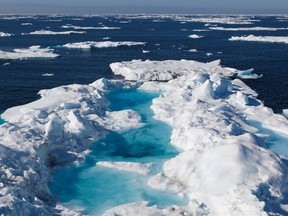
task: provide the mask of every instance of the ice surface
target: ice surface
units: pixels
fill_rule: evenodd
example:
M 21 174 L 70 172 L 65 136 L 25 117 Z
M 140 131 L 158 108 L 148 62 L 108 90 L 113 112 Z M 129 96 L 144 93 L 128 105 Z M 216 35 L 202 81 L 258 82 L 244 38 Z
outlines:
M 52 73 L 45 73 L 43 74 L 42 75 L 42 76 L 47 77 L 54 76 L 54 74 Z
M 177 21 L 184 22 L 182 21 L 189 22 L 196 22 L 213 23 L 232 24 L 252 24 L 260 20 L 253 19 L 253 16 L 235 16 L 223 15 L 205 16 L 184 16 L 178 15 L 178 16 L 174 18 Z
M 65 24 L 67 25 L 63 25 L 62 28 L 71 28 L 77 30 L 88 30 L 92 29 L 105 30 L 109 30 L 122 29 L 119 27 L 109 27 L 105 26 L 95 27 L 86 27 L 76 26 L 69 24 Z
M 283 114 L 287 119 L 288 117 L 288 109 L 283 109 Z
M 13 34 L 2 32 L 0 32 L 0 37 L 8 37 L 13 36 Z
M 39 46 L 32 46 L 27 49 L 14 49 L 13 52 L 3 51 L 0 50 L 0 59 L 19 59 L 36 58 L 54 58 L 60 56 L 57 54 L 53 53 L 54 49 L 46 48 L 42 48 Z
M 198 52 L 198 50 L 196 49 L 190 49 L 189 52 Z
M 28 33 L 22 33 L 22 35 L 62 35 L 77 34 L 84 34 L 87 32 L 85 31 L 64 31 L 58 32 L 47 30 L 39 30 L 37 31 L 36 31 Z
M 259 36 L 250 35 L 246 36 L 233 36 L 230 38 L 228 39 L 231 41 L 250 41 L 265 42 L 282 43 L 288 43 L 288 37 L 286 36 Z
M 279 28 L 263 27 L 247 27 L 233 28 L 217 27 L 209 27 L 209 29 L 214 30 L 231 31 L 272 31 L 283 30 L 287 30 L 288 28 Z
M 34 24 L 30 23 L 21 23 L 21 25 L 25 26 L 32 25 Z
M 110 41 L 103 41 L 99 42 L 93 41 L 88 41 L 84 42 L 70 43 L 63 45 L 63 47 L 74 49 L 90 49 L 94 47 L 97 48 L 117 47 L 120 46 L 132 46 L 141 45 L 145 45 L 145 42 L 141 42 L 123 41 L 116 42 Z

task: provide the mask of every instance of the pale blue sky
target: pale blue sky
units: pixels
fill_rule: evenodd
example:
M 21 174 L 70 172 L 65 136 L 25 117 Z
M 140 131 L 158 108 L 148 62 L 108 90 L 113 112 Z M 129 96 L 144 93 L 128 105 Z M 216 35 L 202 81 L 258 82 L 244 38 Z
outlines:
M 57 0 L 0 0 L 0 13 L 288 13 L 288 0 L 209 0 L 143 0 L 141 1 L 133 0 Z

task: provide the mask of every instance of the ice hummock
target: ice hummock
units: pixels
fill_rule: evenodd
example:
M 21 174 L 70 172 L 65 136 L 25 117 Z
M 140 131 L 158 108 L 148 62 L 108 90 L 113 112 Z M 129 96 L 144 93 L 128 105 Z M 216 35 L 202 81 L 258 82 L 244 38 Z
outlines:
M 136 214 L 140 212 L 150 215 L 196 214 L 205 215 L 250 215 L 287 214 L 286 207 L 288 170 L 285 160 L 266 148 L 266 135 L 260 133 L 254 125 L 250 125 L 249 121 L 258 121 L 264 128 L 281 133 L 288 138 L 288 121 L 283 115 L 275 114 L 255 97 L 258 95 L 239 79 L 230 80 L 228 77 L 239 73 L 237 69 L 221 67 L 220 61 L 205 63 L 184 60 L 178 61 L 138 61 L 114 63 L 110 66 L 115 73 L 123 75 L 126 79 L 144 82 L 139 89 L 143 91 L 161 91 L 161 95 L 153 100 L 152 108 L 156 120 L 164 121 L 172 127 L 171 144 L 180 152 L 160 167 L 159 171 L 151 176 L 148 183 L 150 187 L 165 192 L 170 191 L 190 200 L 186 206 L 170 206 L 162 208 L 157 203 L 152 206 L 144 202 L 135 202 L 127 203 L 106 211 L 106 215 L 121 214 Z M 80 162 L 91 144 L 106 134 L 110 130 L 119 130 L 141 127 L 140 117 L 137 113 L 129 114 L 129 110 L 111 115 L 107 114 L 109 102 L 105 96 L 105 92 L 130 87 L 133 83 L 126 81 L 112 81 L 101 79 L 89 85 L 70 85 L 40 91 L 41 99 L 29 104 L 8 109 L 0 116 L 8 121 L 0 126 L 1 159 L 0 168 L 3 174 L 1 192 L 4 196 L 0 199 L 2 212 L 22 214 L 57 214 L 73 215 L 78 214 L 62 206 L 53 199 L 47 187 L 50 175 L 49 167 Z M 111 168 L 132 170 L 141 164 L 108 164 Z M 113 129 L 112 125 L 117 125 L 119 114 L 121 120 L 130 124 L 121 124 Z M 170 80 L 167 82 L 155 82 L 159 80 Z

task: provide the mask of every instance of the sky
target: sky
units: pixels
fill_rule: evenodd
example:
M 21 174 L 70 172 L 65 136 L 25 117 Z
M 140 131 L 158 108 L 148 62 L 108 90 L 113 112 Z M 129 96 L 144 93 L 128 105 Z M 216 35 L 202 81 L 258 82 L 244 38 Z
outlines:
M 288 14 L 288 0 L 211 0 L 141 0 L 143 1 L 135 0 L 59 0 L 0 0 L 0 13 L 20 13 L 24 14 L 29 13 L 189 13 L 215 13 L 227 13 L 231 14 L 236 13 L 255 13 L 259 14 L 276 13 Z

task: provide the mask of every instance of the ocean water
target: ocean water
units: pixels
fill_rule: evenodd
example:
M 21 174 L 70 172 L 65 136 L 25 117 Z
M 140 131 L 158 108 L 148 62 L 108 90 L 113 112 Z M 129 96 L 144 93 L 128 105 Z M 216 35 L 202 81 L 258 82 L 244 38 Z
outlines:
M 138 112 L 141 116 L 145 126 L 136 129 L 132 129 L 118 133 L 112 132 L 102 139 L 95 143 L 91 149 L 91 153 L 87 156 L 84 163 L 80 165 L 58 170 L 54 173 L 50 188 L 53 194 L 57 197 L 63 205 L 74 209 L 82 209 L 84 214 L 100 215 L 106 210 L 119 205 L 134 202 L 148 201 L 148 205 L 157 205 L 162 208 L 172 205 L 183 205 L 187 204 L 186 198 L 181 198 L 169 191 L 159 191 L 147 186 L 148 176 L 126 171 L 120 171 L 116 169 L 102 167 L 95 164 L 100 161 L 130 162 L 147 163 L 151 162 L 157 163 L 157 167 L 153 167 L 151 174 L 159 172 L 163 163 L 168 159 L 175 156 L 177 152 L 169 143 L 169 139 L 171 135 L 171 128 L 164 123 L 153 119 L 153 113 L 150 109 L 151 103 L 153 98 L 159 95 L 158 93 L 149 93 L 139 91 L 135 90 L 123 90 L 111 93 L 108 97 L 112 103 L 111 110 L 133 109 Z
M 268 31 L 218 31 L 214 30 L 208 31 L 192 31 L 199 29 L 209 30 L 205 23 L 197 22 L 182 22 L 175 20 L 176 16 L 157 17 L 141 16 L 103 16 L 87 17 L 65 16 L 29 16 L 20 18 L 0 16 L 0 31 L 14 34 L 14 37 L 0 37 L 0 50 L 11 50 L 15 48 L 26 48 L 33 45 L 39 45 L 43 47 L 61 45 L 72 42 L 91 41 L 102 41 L 107 37 L 112 41 L 134 41 L 147 42 L 146 46 L 139 46 L 95 49 L 89 50 L 77 50 L 60 48 L 54 51 L 62 56 L 58 58 L 37 60 L 0 60 L 0 112 L 10 107 L 30 102 L 38 98 L 37 92 L 42 89 L 73 83 L 90 83 L 99 78 L 117 78 L 112 73 L 108 65 L 112 62 L 137 59 L 165 60 L 170 59 L 191 59 L 205 62 L 220 59 L 223 65 L 240 69 L 254 68 L 256 73 L 264 75 L 261 79 L 244 81 L 259 93 L 259 98 L 269 107 L 279 113 L 284 108 L 288 108 L 287 92 L 288 84 L 288 45 L 280 43 L 266 43 L 231 41 L 227 40 L 232 36 L 254 35 L 287 36 L 288 30 Z M 78 26 L 101 26 L 118 27 L 122 29 L 106 30 L 85 30 L 88 34 L 54 35 L 20 35 L 42 29 L 54 31 L 61 31 L 74 30 L 61 28 L 61 25 L 71 24 Z M 288 21 L 279 21 L 276 16 L 254 16 L 257 21 L 252 24 L 217 24 L 218 27 L 226 27 L 231 28 L 260 26 L 265 27 L 288 28 Z M 193 34 L 198 34 L 205 37 L 195 40 L 187 36 Z M 45 73 L 51 73 L 55 75 L 49 77 L 41 76 Z M 196 49 L 200 52 L 189 52 L 190 49 Z M 151 51 L 143 54 L 142 49 Z M 20 25 L 23 23 L 32 23 L 32 25 Z M 193 18 L 198 16 L 186 16 L 186 18 Z M 212 53 L 212 56 L 207 56 L 206 53 Z M 2 65 L 9 62 L 9 65 Z

